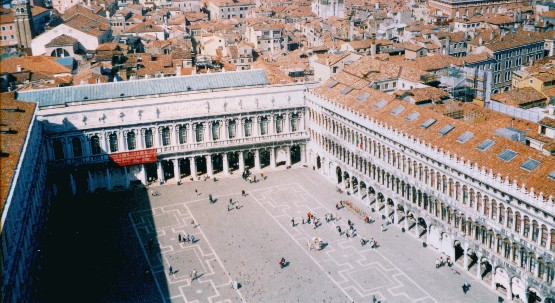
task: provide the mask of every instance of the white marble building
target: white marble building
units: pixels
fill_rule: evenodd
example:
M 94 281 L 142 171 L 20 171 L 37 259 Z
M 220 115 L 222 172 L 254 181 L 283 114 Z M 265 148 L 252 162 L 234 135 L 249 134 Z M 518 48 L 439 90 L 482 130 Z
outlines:
M 304 85 L 269 86 L 264 71 L 257 70 L 243 73 L 235 72 L 114 83 L 87 87 L 72 87 L 49 90 L 22 92 L 17 97 L 22 100 L 57 100 L 53 102 L 39 102 L 38 120 L 42 122 L 47 133 L 50 158 L 52 167 L 56 167 L 57 183 L 56 191 L 76 193 L 93 191 L 102 188 L 110 190 L 116 187 L 124 188 L 135 182 L 147 183 L 186 179 L 211 178 L 216 171 L 227 175 L 237 170 L 241 172 L 248 168 L 257 171 L 266 165 L 273 167 L 281 163 L 288 166 L 295 162 L 304 161 L 305 146 L 308 138 L 305 128 Z M 140 152 L 145 150 L 156 155 L 155 161 L 148 160 L 131 165 L 119 166 L 110 160 L 125 154 L 140 158 Z M 87 167 L 87 170 L 72 170 L 76 167 Z M 144 92 L 134 88 L 141 86 Z

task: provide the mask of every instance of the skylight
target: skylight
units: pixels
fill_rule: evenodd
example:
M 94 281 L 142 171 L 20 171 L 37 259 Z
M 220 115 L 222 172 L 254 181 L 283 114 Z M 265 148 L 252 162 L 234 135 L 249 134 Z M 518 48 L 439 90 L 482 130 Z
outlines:
M 467 131 L 461 135 L 457 138 L 457 142 L 461 143 L 465 143 L 475 135 L 472 132 L 468 131 Z
M 431 118 L 427 120 L 423 123 L 420 125 L 426 129 L 428 128 L 436 122 L 438 120 L 436 120 L 432 118 Z
M 553 171 L 552 172 L 548 174 L 548 178 L 550 178 L 550 179 L 555 181 L 555 170 Z
M 332 88 L 339 83 L 338 82 L 338 81 L 332 79 L 330 82 L 329 84 L 328 82 L 327 88 Z
M 477 146 L 477 150 L 478 149 L 482 151 L 485 151 L 495 144 L 495 142 L 493 140 L 487 139 Z
M 409 121 L 413 121 L 418 118 L 420 114 L 417 112 L 413 112 L 407 116 L 406 119 Z
M 538 166 L 542 163 L 534 159 L 529 158 L 528 160 L 524 162 L 521 166 L 521 168 L 527 171 L 531 171 L 538 167 Z
M 384 107 L 387 103 L 387 101 L 382 99 L 380 100 L 372 106 L 375 108 L 379 108 L 377 109 Z
M 348 86 L 342 90 L 341 93 L 342 94 L 346 95 L 347 94 L 354 89 Z
M 508 162 L 509 161 L 516 157 L 517 153 L 509 149 L 506 149 L 504 150 L 497 156 L 501 159 Z
M 397 115 L 404 111 L 405 107 L 403 106 L 398 106 L 393 109 L 392 108 L 391 114 L 393 115 Z
M 451 125 L 447 125 L 438 131 L 442 136 L 445 135 L 454 129 L 455 127 Z
M 358 102 L 362 102 L 367 100 L 370 95 L 370 94 L 365 92 L 365 94 L 364 92 L 361 96 L 360 95 L 357 99 Z

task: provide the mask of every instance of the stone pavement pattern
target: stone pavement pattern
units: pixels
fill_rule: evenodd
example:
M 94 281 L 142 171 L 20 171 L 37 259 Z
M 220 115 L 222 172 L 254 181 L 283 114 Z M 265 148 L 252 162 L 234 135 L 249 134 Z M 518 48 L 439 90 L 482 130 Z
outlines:
M 309 169 L 301 168 L 265 174 L 268 179 L 255 183 L 249 183 L 237 177 L 219 178 L 218 182 L 207 181 L 155 187 L 162 195 L 150 198 L 151 209 L 134 211 L 129 214 L 134 229 L 158 286 L 167 285 L 167 302 L 371 302 L 374 296 L 382 302 L 497 302 L 497 296 L 483 285 L 453 268 L 435 269 L 436 250 L 423 248 L 421 243 L 394 226 L 384 233 L 378 229 L 382 218 L 373 218 L 377 221 L 368 225 L 345 209 L 336 211 L 335 203 L 340 200 L 350 200 L 364 208 L 363 204 L 344 194 L 337 193 L 332 183 Z M 309 224 L 291 225 L 292 216 L 299 224 L 307 212 L 315 213 L 322 223 L 316 230 Z M 354 222 L 359 236 L 352 238 L 338 235 L 335 225 L 346 231 L 348 218 Z M 309 250 L 307 242 L 317 235 L 327 244 L 322 250 Z M 178 243 L 178 234 L 193 234 L 199 241 L 193 244 Z M 377 239 L 379 246 L 376 250 L 360 244 L 360 237 Z M 159 244 L 161 254 L 153 253 L 148 247 L 148 240 L 155 238 Z M 339 220 L 326 223 L 323 216 L 327 213 L 339 214 Z M 461 285 L 467 279 L 473 286 L 466 296 L 462 293 Z M 230 198 L 239 202 L 240 208 L 228 210 Z M 188 275 L 195 268 L 201 277 L 191 282 Z M 281 269 L 278 264 L 280 257 L 285 257 L 290 265 Z M 242 286 L 237 290 L 231 288 L 231 281 L 238 281 Z M 209 193 L 217 200 L 214 204 L 208 201 Z M 172 276 L 168 275 L 170 265 L 176 273 Z M 241 190 L 247 190 L 247 197 L 241 197 Z M 193 219 L 198 226 L 191 225 Z

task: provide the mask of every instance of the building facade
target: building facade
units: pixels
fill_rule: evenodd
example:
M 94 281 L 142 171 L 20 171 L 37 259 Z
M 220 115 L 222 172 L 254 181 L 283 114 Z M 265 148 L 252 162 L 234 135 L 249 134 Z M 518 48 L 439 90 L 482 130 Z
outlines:
M 281 164 L 289 166 L 296 162 L 303 162 L 308 137 L 305 128 L 304 85 L 270 86 L 263 71 L 256 70 L 245 73 L 231 72 L 172 78 L 177 91 L 168 88 L 168 79 L 154 79 L 106 84 L 108 90 L 122 91 L 125 96 L 108 102 L 96 103 L 99 99 L 111 99 L 110 96 L 94 96 L 99 85 L 65 88 L 57 91 L 58 100 L 63 100 L 65 96 L 87 94 L 91 104 L 84 103 L 68 110 L 67 105 L 81 100 L 67 99 L 56 104 L 39 102 L 38 120 L 45 125 L 52 174 L 56 176 L 55 192 L 69 194 L 87 193 L 100 189 L 128 188 L 133 183 L 148 184 L 154 182 L 196 180 L 214 177 L 215 173 L 221 172 L 225 175 L 250 169 L 257 171 L 266 166 L 275 167 Z M 135 85 L 150 87 L 158 87 L 171 93 L 138 96 Z M 18 99 L 41 100 L 49 91 L 45 90 L 19 94 Z M 199 81 L 209 83 L 197 91 L 195 86 Z M 217 81 L 219 86 L 209 85 Z
M 10 181 L 2 183 L 0 207 L 2 212 L 0 224 L 0 258 L 2 290 L 0 300 L 4 302 L 30 302 L 37 290 L 36 281 L 42 260 L 40 249 L 41 245 L 41 234 L 50 208 L 51 192 L 47 183 L 48 165 L 47 153 L 44 143 L 44 136 L 42 126 L 36 119 L 35 104 L 13 100 L 13 93 L 2 94 L 1 120 L 3 127 L 1 136 L 2 144 L 1 163 L 3 177 L 11 177 Z M 8 132 L 3 126 L 9 127 Z
M 429 3 L 430 7 L 438 9 L 438 13 L 443 13 L 448 14 L 450 18 L 471 17 L 475 15 L 494 14 L 504 13 L 511 9 L 515 9 L 527 5 L 529 1 L 521 0 L 431 0 Z
M 310 140 L 308 155 L 308 162 L 333 182 L 365 203 L 368 208 L 389 221 L 400 225 L 405 231 L 454 260 L 456 265 L 489 286 L 510 301 L 518 299 L 522 302 L 553 302 L 555 298 L 555 233 L 553 197 L 555 193 L 555 161 L 524 145 L 518 148 L 508 140 L 491 136 L 433 112 L 398 100 L 369 99 L 343 96 L 334 93 L 324 85 L 306 94 Z M 487 157 L 490 164 L 477 159 Z M 514 157 L 520 153 L 518 160 L 510 158 L 507 154 Z M 516 174 L 523 179 L 513 179 Z M 507 167 L 503 174 L 500 167 Z M 542 180 L 532 182 L 536 177 Z

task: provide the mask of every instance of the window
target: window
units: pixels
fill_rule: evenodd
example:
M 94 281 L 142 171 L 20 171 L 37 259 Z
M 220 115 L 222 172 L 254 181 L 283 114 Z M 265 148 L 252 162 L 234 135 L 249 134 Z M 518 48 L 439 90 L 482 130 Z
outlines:
M 298 123 L 299 119 L 298 115 L 293 115 L 291 122 L 291 131 L 294 132 L 298 130 Z
M 196 142 L 203 142 L 203 125 L 201 124 L 197 124 L 196 127 L 196 132 L 195 134 Z
M 262 117 L 260 121 L 260 134 L 262 135 L 266 135 L 267 133 L 267 129 L 268 121 L 266 117 Z
M 61 140 L 59 139 L 55 139 L 52 144 L 54 154 L 54 158 L 55 160 L 62 159 L 64 158 L 63 145 Z
M 364 93 L 357 98 L 357 101 L 360 102 L 366 101 L 370 95 L 371 94 L 364 92 L 366 93 Z
M 231 139 L 236 137 L 236 122 L 234 121 L 229 121 L 228 126 L 228 138 Z
M 136 137 L 135 133 L 131 131 L 127 133 L 127 139 L 126 137 L 127 143 L 127 149 L 130 150 L 135 150 L 136 148 Z
M 163 146 L 167 146 L 170 145 L 170 129 L 168 127 L 164 127 L 162 130 L 162 144 Z
M 477 146 L 477 150 L 478 149 L 481 151 L 485 151 L 495 144 L 495 142 L 493 140 L 487 139 Z
M 244 136 L 247 137 L 253 136 L 252 135 L 252 130 L 251 132 L 252 123 L 250 119 L 246 119 L 244 125 Z
M 454 129 L 455 127 L 451 125 L 446 125 L 446 126 L 439 130 L 438 133 L 442 135 L 442 136 L 445 135 Z
M 405 107 L 403 106 L 398 106 L 393 109 L 392 108 L 391 114 L 393 115 L 397 115 L 401 113 L 403 110 L 404 112 Z
M 277 116 L 276 119 L 275 123 L 276 129 L 275 129 L 277 134 L 282 133 L 283 131 L 283 117 L 281 116 Z
M 153 134 L 151 129 L 146 129 L 145 132 L 145 147 L 148 148 L 152 148 L 153 146 Z
M 383 107 L 387 104 L 387 101 L 382 99 L 380 100 L 373 105 L 373 107 L 379 109 Z
M 101 153 L 100 143 L 99 138 L 97 135 L 95 135 L 90 138 L 91 152 L 93 155 L 97 155 Z
M 348 86 L 342 90 L 341 93 L 341 94 L 345 95 L 349 93 L 349 92 L 353 90 L 354 89 Z
M 465 143 L 473 137 L 475 135 L 471 132 L 467 131 L 461 135 L 457 138 L 457 142 L 461 143 Z
M 219 140 L 220 138 L 219 134 L 220 130 L 220 126 L 219 122 L 217 122 L 212 124 L 212 139 L 215 140 Z
M 117 134 L 113 133 L 112 132 L 109 136 L 109 144 L 110 152 L 117 152 L 118 150 L 118 139 Z
M 501 159 L 508 162 L 509 161 L 516 157 L 517 153 L 509 149 L 506 149 L 504 150 L 497 156 Z
M 72 140 L 72 144 L 73 156 L 76 157 L 81 157 L 82 155 L 82 147 L 80 138 L 76 137 L 75 136 Z
M 185 127 L 183 126 L 182 125 L 179 129 L 178 134 L 179 144 L 183 144 L 186 143 L 187 137 L 187 131 Z
M 428 128 L 436 122 L 436 120 L 432 118 L 429 119 L 425 121 L 425 122 L 421 124 L 422 127 L 426 129 Z
M 413 112 L 407 116 L 406 119 L 409 121 L 413 121 L 418 118 L 420 114 L 417 112 Z
M 548 178 L 555 181 L 555 170 L 553 171 L 552 172 L 548 174 Z
M 521 165 L 521 168 L 527 171 L 531 171 L 538 167 L 538 166 L 542 163 L 538 161 L 530 158 Z

